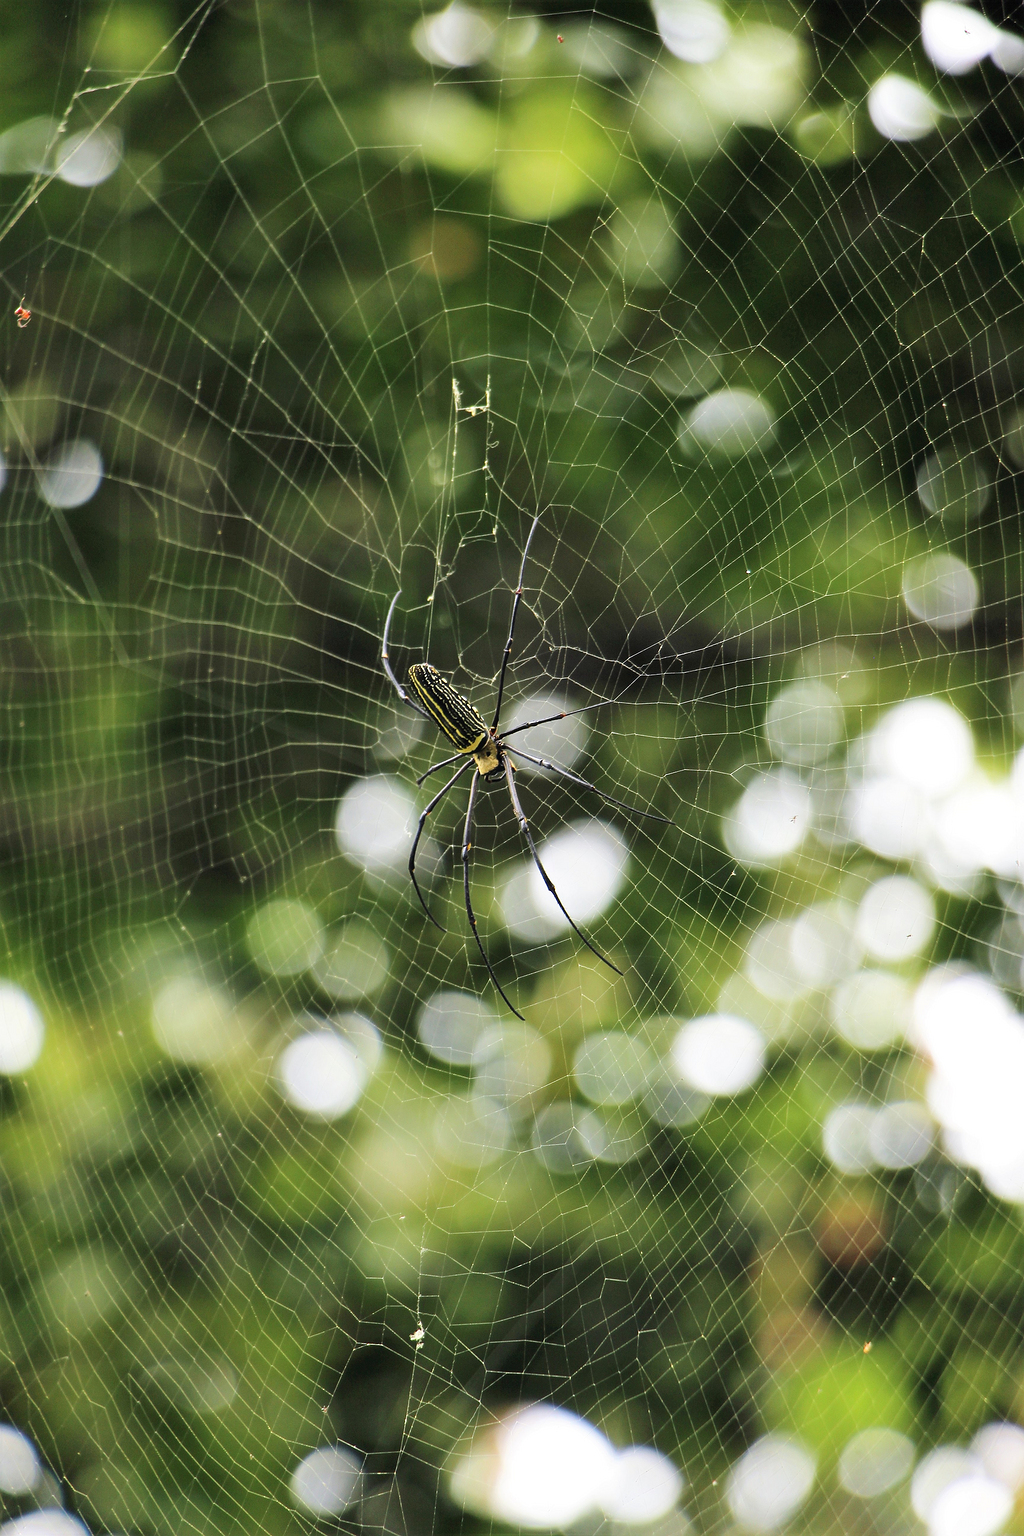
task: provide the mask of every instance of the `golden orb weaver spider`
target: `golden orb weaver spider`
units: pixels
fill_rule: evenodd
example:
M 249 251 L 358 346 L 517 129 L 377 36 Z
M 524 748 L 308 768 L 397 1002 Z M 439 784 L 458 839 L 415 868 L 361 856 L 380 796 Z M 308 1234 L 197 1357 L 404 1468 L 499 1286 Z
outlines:
M 597 708 L 610 700 L 530 721 L 502 734 L 499 728 L 505 682 L 523 590 L 524 575 L 532 538 L 541 518 L 535 517 L 525 542 L 498 679 L 496 706 L 490 727 L 475 706 L 429 663 L 414 663 L 407 674 L 415 698 L 399 682 L 390 663 L 388 640 L 392 618 L 402 590 L 396 591 L 389 608 L 383 632 L 381 658 L 387 676 L 401 701 L 438 727 L 456 749 L 453 755 L 431 766 L 416 780 L 419 786 L 433 773 L 464 758 L 457 770 L 421 813 L 409 855 L 409 873 L 417 896 L 428 918 L 443 932 L 443 928 L 429 908 L 415 875 L 416 852 L 428 817 L 470 768 L 475 767 L 469 794 L 461 848 L 465 904 L 470 927 L 492 983 L 517 1018 L 524 1018 L 502 988 L 481 940 L 471 898 L 469 868 L 473 820 L 480 783 L 503 779 L 532 860 L 545 886 L 574 932 L 592 953 L 618 975 L 623 973 L 588 940 L 566 909 L 539 856 L 530 826 L 521 804 L 514 777 L 516 757 L 547 770 L 633 814 L 668 824 L 668 818 L 629 805 L 559 764 L 507 745 L 509 738 L 521 732 Z

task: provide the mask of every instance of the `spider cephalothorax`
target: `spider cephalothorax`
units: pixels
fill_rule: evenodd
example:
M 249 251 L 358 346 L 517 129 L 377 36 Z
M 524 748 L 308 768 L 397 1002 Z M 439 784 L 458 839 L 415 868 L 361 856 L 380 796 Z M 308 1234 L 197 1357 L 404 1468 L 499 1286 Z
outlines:
M 474 812 L 480 782 L 504 779 L 516 818 L 533 861 L 549 893 L 578 937 L 596 956 L 617 973 L 622 973 L 585 937 L 564 906 L 540 858 L 515 784 L 513 755 L 549 771 L 634 814 L 665 822 L 667 818 L 627 805 L 563 766 L 506 744 L 510 738 L 523 731 L 598 707 L 597 703 L 528 722 L 503 733 L 499 729 L 503 693 L 523 587 L 523 580 L 530 544 L 540 518 L 535 518 L 525 543 L 500 670 L 494 716 L 489 726 L 478 710 L 431 663 L 414 663 L 408 671 L 412 697 L 398 680 L 389 662 L 388 637 L 400 590 L 394 595 L 386 618 L 382 643 L 382 664 L 400 699 L 427 719 L 434 722 L 456 751 L 421 775 L 418 784 L 440 768 L 460 763 L 453 775 L 421 813 L 409 856 L 409 872 L 417 895 L 428 917 L 440 928 L 423 895 L 415 874 L 416 853 L 427 817 L 447 795 L 467 770 L 473 768 L 461 850 L 466 910 L 471 929 L 494 986 L 518 1018 L 522 1018 L 500 984 L 481 941 L 471 899 L 469 879 L 469 859 Z

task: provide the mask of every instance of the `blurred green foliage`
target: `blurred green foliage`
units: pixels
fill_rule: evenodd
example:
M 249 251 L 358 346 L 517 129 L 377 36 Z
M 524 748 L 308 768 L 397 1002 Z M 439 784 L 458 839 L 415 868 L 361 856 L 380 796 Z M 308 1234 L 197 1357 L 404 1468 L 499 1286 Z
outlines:
M 928 1443 L 1022 1411 L 1021 1217 L 971 1185 L 930 1209 L 907 1172 L 837 1183 L 819 1153 L 824 1106 L 875 1086 L 882 1066 L 817 1038 L 779 1050 L 755 1095 L 715 1104 L 693 1132 L 658 1130 L 638 1163 L 555 1175 L 530 1155 L 474 1171 L 433 1155 L 431 1116 L 464 1078 L 428 1062 L 414 1036 L 415 1008 L 436 985 L 480 987 L 452 894 L 445 936 L 422 924 L 403 886 L 373 881 L 340 856 L 330 830 L 337 799 L 354 777 L 382 769 L 374 746 L 395 719 L 377 659 L 384 612 L 402 582 L 397 640 L 486 691 L 500 653 L 510 579 L 530 516 L 542 510 L 517 658 L 521 679 L 619 699 L 591 741 L 593 774 L 674 818 L 668 834 L 631 833 L 633 883 L 595 938 L 632 967 L 614 984 L 563 941 L 516 956 L 494 917 L 492 858 L 480 860 L 478 905 L 498 968 L 561 1055 L 554 1093 L 583 1031 L 709 1008 L 757 915 L 838 890 L 839 873 L 809 859 L 778 871 L 738 871 L 721 847 L 717 817 L 754 761 L 767 695 L 803 646 L 857 636 L 866 676 L 848 728 L 910 692 L 951 691 L 999 758 L 1010 749 L 1003 678 L 1019 656 L 1023 584 L 1019 472 L 1004 459 L 985 520 L 959 532 L 925 517 L 910 493 L 921 452 L 957 432 L 989 452 L 1020 389 L 1021 91 L 997 74 L 942 86 L 959 116 L 920 148 L 872 139 L 862 97 L 881 69 L 916 57 L 917 8 L 896 2 L 756 11 L 799 36 L 808 61 L 797 119 L 735 125 L 717 154 L 671 151 L 637 80 L 660 47 L 644 5 L 608 4 L 637 72 L 583 81 L 552 37 L 579 14 L 547 8 L 534 62 L 433 72 L 409 42 L 420 6 L 273 0 L 194 6 L 103 3 L 10 9 L 0 59 L 4 126 L 67 109 L 69 132 L 102 120 L 124 136 L 120 168 L 96 188 L 3 177 L 3 579 L 0 585 L 0 909 L 8 974 L 42 1002 L 49 1032 L 42 1060 L 0 1103 L 0 1405 L 35 1440 L 95 1530 L 286 1533 L 310 1523 L 288 1502 L 288 1475 L 305 1452 L 337 1438 L 359 1447 L 374 1479 L 362 1521 L 397 1536 L 473 1524 L 447 1501 L 444 1467 L 480 1411 L 547 1397 L 678 1458 L 711 1527 L 727 1465 L 762 1427 L 793 1431 L 821 1452 L 823 1491 L 808 1518 L 826 1530 L 830 1468 L 851 1433 L 884 1422 Z M 355 1115 L 327 1127 L 283 1105 L 272 1073 L 275 1042 L 296 1010 L 331 1006 L 311 973 L 260 964 L 259 903 L 301 899 L 328 925 L 366 917 L 395 958 L 371 1010 L 388 1052 Z M 681 398 L 657 382 L 672 348 L 769 401 L 779 424 L 775 457 L 688 457 L 676 434 Z M 229 988 L 246 1026 L 238 1050 L 210 1066 L 169 1062 L 150 1029 L 152 991 L 184 962 Z M 960 554 L 981 579 L 985 618 L 955 640 L 909 624 L 899 602 L 905 560 L 938 547 Z M 662 286 L 624 281 L 606 232 L 619 201 L 660 199 L 680 240 L 680 271 Z M 38 498 L 36 470 L 56 443 L 81 433 L 100 445 L 108 475 L 92 501 L 58 516 Z M 966 954 L 987 912 L 951 898 L 938 949 Z M 555 784 L 537 814 L 546 831 L 573 816 L 577 800 Z M 878 1235 L 856 1252 L 817 1239 L 843 1224 Z M 483 817 L 499 871 L 515 843 Z M 410 779 L 433 759 L 422 741 L 397 770 Z M 452 412 L 452 374 L 479 415 Z M 438 817 L 441 843 L 458 835 L 452 806 Z M 22 332 L 11 317 L 23 295 L 34 317 Z

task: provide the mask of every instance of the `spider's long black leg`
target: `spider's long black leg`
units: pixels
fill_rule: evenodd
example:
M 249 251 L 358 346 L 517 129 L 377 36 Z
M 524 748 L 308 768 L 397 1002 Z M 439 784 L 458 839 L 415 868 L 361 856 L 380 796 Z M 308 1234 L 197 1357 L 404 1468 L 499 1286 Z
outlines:
M 450 765 L 466 755 L 463 753 L 456 753 L 456 754 L 433 765 L 417 778 L 416 782 L 417 786 L 421 786 L 429 776 L 445 767 Z
M 546 887 L 573 930 L 584 944 L 599 959 L 617 974 L 622 975 L 622 971 L 603 955 L 586 937 L 579 928 L 565 907 L 551 879 L 541 861 L 527 819 L 520 803 L 514 780 L 511 759 L 506 755 L 504 759 L 504 772 L 513 808 L 521 830 L 526 840 L 534 863 Z
M 595 785 L 567 769 L 551 761 L 525 752 L 518 748 L 505 748 L 506 752 L 551 771 L 579 786 L 596 793 L 605 800 L 637 816 L 655 820 L 665 824 L 672 824 L 670 819 L 659 814 L 643 810 L 606 793 Z
M 608 706 L 616 702 L 615 700 L 603 700 L 575 709 L 563 711 L 553 715 L 519 725 L 506 732 L 501 733 L 502 740 L 512 735 L 531 729 L 535 727 L 573 717 L 592 710 Z
M 532 524 L 525 542 L 517 586 L 513 598 L 508 636 L 502 659 L 498 684 L 497 702 L 491 727 L 492 731 L 496 729 L 500 715 L 507 668 L 510 659 L 517 617 L 522 595 L 525 569 L 530 546 L 535 531 L 540 519 L 538 514 Z
M 473 909 L 471 899 L 469 873 L 469 863 L 473 818 L 480 781 L 478 772 L 473 779 L 467 810 L 461 856 L 463 865 L 465 902 L 468 917 L 474 937 L 493 984 L 516 1017 L 525 1022 L 524 1017 L 515 1007 L 500 984 L 485 950 L 478 931 L 477 922 Z
M 401 593 L 400 589 L 395 593 L 389 608 L 385 623 L 382 641 L 381 659 L 387 676 L 393 685 L 401 701 L 408 705 L 424 718 L 430 720 L 431 718 L 425 709 L 409 696 L 407 692 L 399 682 L 390 664 L 388 645 L 388 637 L 394 611 Z
M 453 787 L 461 775 L 472 763 L 472 759 L 468 759 L 428 804 L 420 815 L 416 831 L 410 851 L 408 867 L 413 886 L 424 910 L 429 919 L 442 932 L 446 931 L 430 911 L 416 878 L 415 863 L 417 848 L 428 816 Z

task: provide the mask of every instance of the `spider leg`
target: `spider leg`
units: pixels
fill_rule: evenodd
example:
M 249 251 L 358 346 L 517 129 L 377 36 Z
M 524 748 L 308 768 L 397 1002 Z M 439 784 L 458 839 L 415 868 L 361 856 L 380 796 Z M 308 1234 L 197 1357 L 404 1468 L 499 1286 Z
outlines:
M 385 623 L 382 641 L 381 659 L 387 676 L 393 685 L 401 701 L 408 705 L 425 719 L 431 719 L 426 710 L 410 697 L 398 680 L 390 664 L 388 645 L 388 637 L 394 611 L 401 593 L 400 589 L 395 593 L 389 608 Z
M 421 904 L 428 918 L 442 932 L 446 931 L 430 911 L 417 880 L 415 870 L 416 853 L 427 817 L 454 786 L 461 775 L 472 764 L 472 759 L 468 759 L 463 765 L 431 800 L 420 815 L 416 831 L 410 851 L 408 867 L 413 886 Z
M 509 736 L 531 729 L 535 727 L 573 717 L 592 710 L 610 705 L 618 701 L 609 699 L 599 701 L 576 709 L 563 711 L 553 715 L 519 725 L 507 731 L 502 733 L 502 740 Z
M 469 858 L 473 818 L 480 781 L 480 776 L 478 772 L 473 778 L 467 810 L 461 856 L 463 865 L 465 902 L 468 917 L 476 943 L 494 986 L 516 1017 L 525 1022 L 524 1017 L 515 1007 L 500 984 L 485 950 L 478 931 L 477 921 L 472 907 L 469 876 Z
M 508 636 L 503 654 L 499 676 L 497 699 L 491 730 L 496 730 L 501 710 L 503 694 L 507 669 L 511 654 L 515 627 L 523 590 L 524 573 L 530 545 L 539 520 L 539 514 L 533 521 L 525 542 L 517 586 L 513 598 Z
M 514 780 L 511 759 L 506 755 L 504 759 L 504 772 L 513 808 L 521 830 L 526 840 L 534 863 L 543 880 L 546 887 L 573 930 L 584 944 L 599 959 L 617 974 L 622 975 L 622 971 L 603 955 L 586 937 L 579 928 L 565 907 L 551 879 L 541 862 L 527 819 L 520 803 Z
M 422 785 L 427 778 L 435 772 L 457 761 L 466 754 L 461 753 L 456 754 L 433 765 L 417 778 L 416 783 L 418 787 Z
M 607 801 L 628 811 L 634 815 L 656 820 L 665 824 L 672 824 L 671 819 L 652 812 L 642 810 L 606 793 L 595 785 L 563 767 L 546 759 L 529 754 L 518 748 L 504 748 L 506 752 L 522 758 L 527 761 L 551 771 L 584 788 L 594 792 Z

